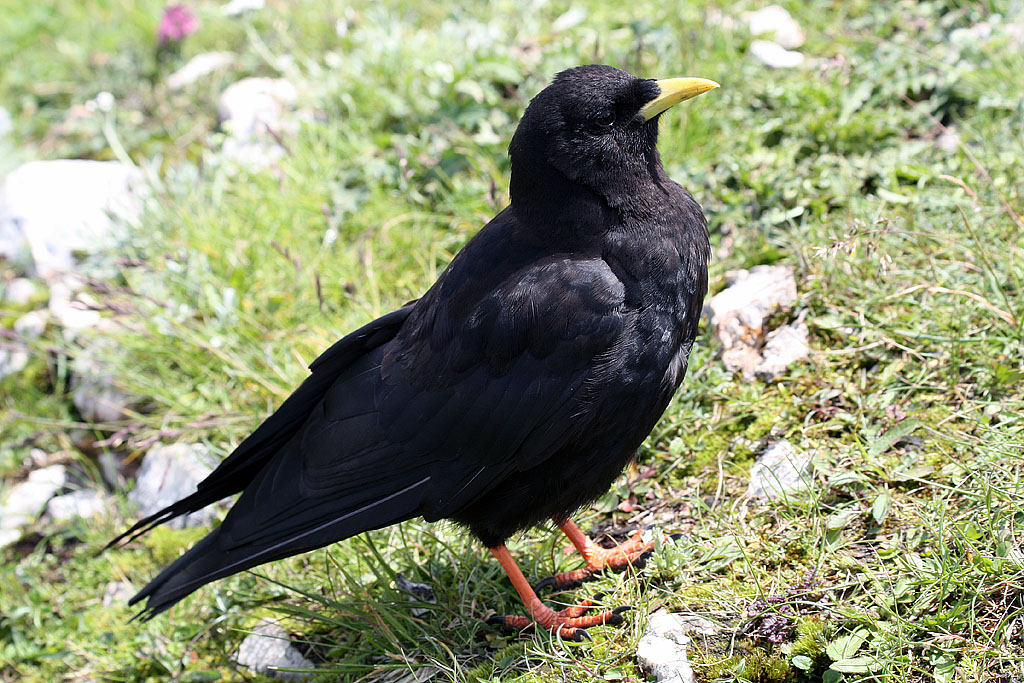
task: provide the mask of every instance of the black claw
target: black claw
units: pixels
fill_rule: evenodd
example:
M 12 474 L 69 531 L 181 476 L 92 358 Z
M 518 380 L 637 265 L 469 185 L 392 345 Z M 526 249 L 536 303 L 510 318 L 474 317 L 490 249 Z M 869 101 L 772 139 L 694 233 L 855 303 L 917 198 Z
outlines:
M 603 598 L 606 594 L 606 591 L 601 590 L 596 593 L 595 593 L 591 599 L 592 602 L 596 602 Z
M 564 639 L 574 642 L 582 642 L 585 640 L 589 642 L 593 642 L 593 639 L 585 629 L 581 628 L 575 628 L 572 635 L 564 637 Z
M 548 576 L 537 583 L 534 587 L 534 591 L 538 593 L 544 589 L 555 585 L 556 581 L 554 576 Z
M 687 534 L 680 532 L 675 532 L 677 533 L 670 534 L 669 537 L 672 541 L 677 541 L 686 538 Z
M 507 624 L 504 616 L 498 615 L 493 615 L 486 620 L 487 625 L 495 625 L 506 626 Z
M 631 605 L 627 604 L 623 605 L 617 607 L 612 610 L 612 615 L 619 616 L 624 613 L 635 608 Z

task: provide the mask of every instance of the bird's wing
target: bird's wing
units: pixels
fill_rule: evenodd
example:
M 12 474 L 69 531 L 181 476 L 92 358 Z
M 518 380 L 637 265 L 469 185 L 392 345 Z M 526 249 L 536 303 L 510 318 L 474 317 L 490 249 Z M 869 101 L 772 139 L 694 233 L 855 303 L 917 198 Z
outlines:
M 501 277 L 500 285 L 480 288 L 467 279 L 462 284 L 481 293 L 470 306 L 441 312 L 452 335 L 433 336 L 438 324 L 429 295 L 420 301 L 394 339 L 361 355 L 344 369 L 308 414 L 303 424 L 257 472 L 219 528 L 154 579 L 131 602 L 147 598 L 148 617 L 156 614 L 205 583 L 271 560 L 292 555 L 420 515 L 430 519 L 445 517 L 493 489 L 511 471 L 528 468 L 556 452 L 560 444 L 577 432 L 587 383 L 609 360 L 623 326 L 623 287 L 603 261 L 550 257 Z M 443 296 L 440 300 L 449 305 L 457 296 Z
M 107 547 L 111 547 L 126 539 L 133 538 L 158 525 L 180 516 L 194 512 L 212 503 L 239 492 L 249 485 L 263 467 L 300 428 L 331 386 L 345 369 L 368 352 L 391 340 L 411 312 L 413 306 L 407 305 L 373 321 L 344 337 L 319 356 L 310 366 L 312 373 L 289 397 L 283 404 L 250 435 L 205 479 L 197 487 L 196 492 L 141 520 L 109 543 Z
M 531 265 L 490 290 L 466 316 L 458 333 L 442 344 L 405 326 L 395 340 L 362 357 L 326 393 L 303 427 L 244 493 L 224 522 L 222 542 L 228 547 L 325 544 L 364 530 L 384 526 L 418 514 L 433 520 L 445 516 L 479 496 L 512 470 L 529 469 L 557 451 L 558 446 L 580 429 L 578 417 L 585 409 L 585 386 L 616 354 L 610 353 L 623 328 L 623 287 L 603 261 L 552 257 Z

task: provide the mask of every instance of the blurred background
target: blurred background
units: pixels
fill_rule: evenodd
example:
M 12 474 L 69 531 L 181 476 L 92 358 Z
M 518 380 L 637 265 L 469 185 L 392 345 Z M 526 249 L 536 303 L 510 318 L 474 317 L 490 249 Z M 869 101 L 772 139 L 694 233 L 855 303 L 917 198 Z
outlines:
M 322 680 L 643 680 L 654 668 L 641 645 L 658 609 L 693 616 L 687 657 L 699 681 L 1024 681 L 1024 556 L 1021 552 L 1024 377 L 1024 192 L 1024 4 L 1020 0 L 767 3 L 547 1 L 488 3 L 242 0 L 169 4 L 145 0 L 0 0 L 0 680 L 257 680 L 275 667 L 316 669 Z M 575 648 L 547 634 L 507 636 L 482 624 L 487 615 L 520 610 L 516 596 L 487 552 L 454 527 L 411 522 L 213 584 L 150 623 L 129 622 L 128 596 L 214 524 L 223 507 L 101 555 L 96 551 L 132 521 L 188 492 L 306 376 L 305 366 L 344 333 L 422 294 L 471 235 L 508 202 L 507 145 L 526 103 L 561 69 L 597 61 L 646 77 L 702 76 L 723 86 L 662 116 L 660 148 L 665 167 L 704 205 L 714 248 L 708 318 L 680 393 L 623 478 L 583 515 L 582 526 L 611 540 L 645 524 L 684 535 L 660 547 L 645 570 L 610 576 L 551 601 L 569 603 L 600 591 L 635 607 L 626 626 L 593 629 L 594 644 Z M 539 528 L 512 545 L 529 577 L 575 566 L 555 535 Z

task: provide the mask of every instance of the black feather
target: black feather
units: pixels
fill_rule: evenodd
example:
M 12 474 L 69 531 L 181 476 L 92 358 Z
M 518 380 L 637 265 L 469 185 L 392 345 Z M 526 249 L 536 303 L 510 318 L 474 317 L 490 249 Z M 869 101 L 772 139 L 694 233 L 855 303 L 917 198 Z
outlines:
M 657 85 L 609 67 L 590 66 L 564 72 L 530 104 L 510 145 L 512 202 L 464 247 L 423 298 L 346 336 L 311 365 L 312 375 L 198 487 L 197 492 L 133 526 L 112 544 L 240 491 L 241 495 L 220 526 L 148 584 L 131 602 L 147 601 L 145 615 L 153 617 L 205 583 L 260 564 L 414 517 L 456 520 L 492 548 L 517 531 L 551 516 L 561 518 L 604 493 L 656 422 L 683 377 L 707 287 L 708 238 L 702 213 L 691 195 L 664 174 L 656 148 L 657 120 L 645 121 L 637 112 L 659 92 Z M 597 131 L 592 122 L 594 112 L 615 111 L 615 125 Z

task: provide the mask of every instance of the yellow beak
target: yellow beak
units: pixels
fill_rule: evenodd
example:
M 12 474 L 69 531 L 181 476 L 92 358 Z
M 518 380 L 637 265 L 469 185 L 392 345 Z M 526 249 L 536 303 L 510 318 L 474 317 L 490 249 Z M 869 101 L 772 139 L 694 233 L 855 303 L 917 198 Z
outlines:
M 718 83 L 707 79 L 687 77 L 688 78 L 674 78 L 655 81 L 661 91 L 660 95 L 645 105 L 639 112 L 644 121 L 648 121 L 659 114 L 678 103 L 692 98 L 719 87 Z

